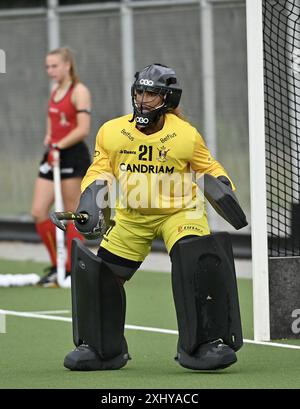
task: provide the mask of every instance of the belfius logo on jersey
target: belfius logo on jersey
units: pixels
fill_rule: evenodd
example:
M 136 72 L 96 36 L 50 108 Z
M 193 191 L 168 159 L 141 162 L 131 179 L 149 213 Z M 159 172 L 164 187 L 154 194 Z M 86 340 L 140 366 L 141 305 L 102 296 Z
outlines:
M 130 141 L 134 141 L 134 137 L 132 136 L 130 132 L 129 132 L 124 129 L 122 129 L 121 131 L 121 135 L 122 134 L 127 137 Z

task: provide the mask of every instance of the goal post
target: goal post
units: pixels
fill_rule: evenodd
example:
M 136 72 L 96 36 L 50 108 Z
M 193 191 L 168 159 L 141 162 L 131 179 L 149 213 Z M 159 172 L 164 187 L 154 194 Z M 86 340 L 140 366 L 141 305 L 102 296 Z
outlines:
M 253 283 L 254 337 L 258 341 L 280 338 L 300 338 L 300 223 L 300 85 L 300 0 L 246 0 L 247 26 L 248 82 L 249 130 L 250 170 Z
M 253 291 L 254 335 L 255 341 L 270 340 L 269 297 L 268 250 L 267 239 L 267 218 L 266 195 L 266 172 L 265 149 L 264 92 L 263 51 L 263 41 L 262 0 L 246 0 L 247 44 L 248 91 L 249 131 L 250 182 L 251 212 L 252 269 Z

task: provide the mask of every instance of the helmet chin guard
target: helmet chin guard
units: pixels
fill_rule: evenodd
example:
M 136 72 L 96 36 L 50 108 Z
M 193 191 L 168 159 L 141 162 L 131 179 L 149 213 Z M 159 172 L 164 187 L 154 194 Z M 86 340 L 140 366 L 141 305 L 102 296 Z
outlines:
M 159 118 L 167 111 L 167 107 L 164 105 L 150 111 L 144 112 L 144 113 L 139 111 L 135 103 L 134 112 L 134 119 L 136 123 L 139 128 L 145 128 L 158 122 Z
M 176 75 L 173 69 L 160 64 L 153 64 L 146 67 L 141 71 L 135 74 L 135 80 L 131 88 L 131 92 L 133 111 L 133 117 L 131 122 L 135 121 L 139 128 L 146 128 L 156 123 L 162 115 L 163 115 L 170 109 L 176 108 L 179 104 L 182 91 L 178 84 Z M 159 94 L 164 96 L 163 103 L 158 107 L 150 111 L 143 112 L 142 108 L 137 105 L 135 101 L 135 95 L 137 91 L 142 92 L 150 92 Z

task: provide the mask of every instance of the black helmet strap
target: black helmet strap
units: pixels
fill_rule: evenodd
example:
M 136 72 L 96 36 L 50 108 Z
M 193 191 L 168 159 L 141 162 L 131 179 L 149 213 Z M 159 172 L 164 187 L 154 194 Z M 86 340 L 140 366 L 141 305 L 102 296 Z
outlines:
M 129 121 L 131 122 L 135 121 L 138 126 L 142 128 L 145 128 L 156 123 L 163 114 L 167 111 L 168 107 L 166 103 L 166 96 L 164 96 L 164 100 L 163 104 L 158 107 L 157 108 L 150 111 L 145 112 L 144 113 L 142 109 L 139 109 L 138 105 L 136 104 L 135 97 L 135 84 L 134 84 L 131 91 L 132 99 L 133 110 L 134 110 L 132 119 Z M 147 89 L 144 89 L 143 92 L 147 92 Z M 143 96 L 142 99 L 143 101 Z
M 161 116 L 169 109 L 173 109 L 178 106 L 181 96 L 182 91 L 178 86 L 175 72 L 168 67 L 157 63 L 146 67 L 140 72 L 135 72 L 135 80 L 132 86 L 131 91 L 133 111 L 133 117 L 131 123 L 135 119 L 139 127 L 146 127 L 151 125 L 158 121 Z M 151 92 L 162 92 L 165 97 L 162 105 L 150 111 L 143 112 L 142 103 L 140 108 L 136 103 L 135 98 L 135 90 L 139 90 L 144 93 L 148 91 Z

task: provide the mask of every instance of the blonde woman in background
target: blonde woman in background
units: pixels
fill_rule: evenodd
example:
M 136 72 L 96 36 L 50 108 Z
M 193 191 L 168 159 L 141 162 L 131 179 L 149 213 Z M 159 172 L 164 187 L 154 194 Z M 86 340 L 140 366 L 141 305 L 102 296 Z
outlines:
M 79 201 L 81 181 L 90 164 L 90 158 L 88 148 L 84 141 L 90 130 L 91 97 L 88 88 L 80 81 L 76 72 L 73 54 L 69 48 L 64 47 L 49 51 L 46 57 L 46 68 L 49 78 L 54 82 L 48 104 L 47 127 L 44 143 L 46 150 L 40 163 L 39 172 L 35 185 L 31 212 L 36 224 L 36 229 L 50 256 L 51 264 L 37 285 L 45 287 L 57 287 L 56 248 L 55 227 L 49 218 L 49 212 L 54 202 L 53 163 L 53 154 L 56 149 L 60 152 L 61 186 L 64 208 L 75 211 Z M 66 240 L 67 250 L 66 275 L 70 274 L 71 265 L 70 256 L 72 239 L 76 237 L 82 238 L 71 222 L 67 227 Z

